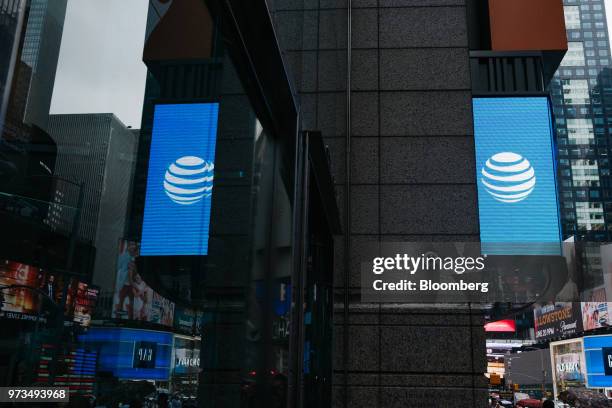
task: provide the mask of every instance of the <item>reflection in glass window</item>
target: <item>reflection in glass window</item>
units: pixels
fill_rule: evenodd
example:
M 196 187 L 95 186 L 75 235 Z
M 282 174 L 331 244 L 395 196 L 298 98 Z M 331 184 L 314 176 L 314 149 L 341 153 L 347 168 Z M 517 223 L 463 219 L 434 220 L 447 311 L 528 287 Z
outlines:
M 599 173 L 597 160 L 587 159 L 577 159 L 571 161 L 573 185 L 575 187 L 598 187 L 600 184 Z
M 564 10 L 566 29 L 580 29 L 580 11 L 578 6 L 564 6 Z
M 576 202 L 576 207 L 577 223 L 579 229 L 588 231 L 595 230 L 601 230 L 604 226 L 604 220 L 603 207 L 601 203 L 585 202 Z
M 584 66 L 585 64 L 584 46 L 582 42 L 575 42 L 568 42 L 568 50 L 560 66 Z
M 589 104 L 589 89 L 587 80 L 569 80 L 563 80 L 563 87 L 564 101 L 566 104 L 579 105 Z

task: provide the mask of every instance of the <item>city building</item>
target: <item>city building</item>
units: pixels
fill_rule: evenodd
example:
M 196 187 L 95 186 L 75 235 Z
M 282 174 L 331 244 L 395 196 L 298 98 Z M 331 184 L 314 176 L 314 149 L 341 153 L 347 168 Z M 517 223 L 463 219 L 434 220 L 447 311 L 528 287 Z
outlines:
M 514 272 L 535 259 L 531 272 L 542 272 L 550 260 L 563 264 L 550 99 L 547 86 L 568 50 L 562 0 L 409 0 L 298 1 L 149 0 L 139 64 L 147 66 L 140 132 L 124 127 L 113 112 L 52 115 L 46 127 L 55 148 L 52 162 L 43 161 L 54 181 L 48 199 L 37 199 L 46 209 L 22 242 L 7 233 L 3 243 L 1 319 L 11 319 L 10 332 L 0 339 L 11 346 L 3 385 L 71 384 L 73 397 L 82 382 L 96 382 L 81 394 L 95 393 L 98 403 L 110 406 L 137 400 L 187 397 L 206 407 L 438 407 L 448 405 L 486 407 L 490 380 L 501 378 L 502 364 L 496 355 L 527 343 L 511 334 L 499 334 L 488 360 L 484 319 L 522 309 L 522 304 L 496 308 L 496 302 L 447 297 L 441 290 L 424 300 L 367 297 L 372 255 L 387 249 L 432 254 L 451 246 L 453 257 L 465 261 L 473 248 Z M 10 194 L 13 214 L 0 219 L 15 236 L 25 229 L 12 219 L 26 216 L 20 194 Z M 32 22 L 19 53 L 42 55 L 46 47 L 31 39 L 44 30 Z M 114 54 L 111 39 L 91 52 Z M 102 300 L 93 311 L 96 285 L 102 287 Z M 98 94 L 83 95 L 83 111 Z M 65 363 L 69 360 L 88 361 L 84 368 Z M 10 93 L 25 86 L 13 80 Z M 520 322 L 519 333 L 530 331 Z
M 551 84 L 551 91 L 557 136 L 558 158 L 560 178 L 560 199 L 564 238 L 574 236 L 583 241 L 606 241 L 610 239 L 610 183 L 609 140 L 610 128 L 608 118 L 612 112 L 612 107 L 602 93 L 602 72 L 609 67 L 611 62 L 609 38 L 604 1 L 590 1 L 564 0 L 564 11 L 568 43 L 568 51 Z
M 50 212 L 45 222 L 52 230 L 70 232 L 75 218 L 78 217 L 78 228 L 77 239 L 87 242 L 95 248 L 95 260 L 92 260 L 93 270 L 77 271 L 91 278 L 93 283 L 109 291 L 114 285 L 115 271 L 115 262 L 120 240 L 124 237 L 135 163 L 135 157 L 138 140 L 138 132 L 128 128 L 112 114 L 53 114 L 49 120 L 49 133 L 57 145 L 57 156 L 54 175 L 58 180 L 52 201 Z M 76 208 L 67 203 L 77 203 Z

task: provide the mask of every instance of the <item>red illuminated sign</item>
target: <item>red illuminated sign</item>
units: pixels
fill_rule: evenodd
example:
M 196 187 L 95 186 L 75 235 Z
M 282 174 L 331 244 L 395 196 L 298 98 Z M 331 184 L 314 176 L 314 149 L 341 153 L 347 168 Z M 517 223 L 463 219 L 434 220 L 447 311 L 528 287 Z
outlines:
M 492 322 L 485 324 L 484 329 L 485 327 L 485 332 L 516 332 L 516 325 L 514 320 L 500 320 L 498 321 Z

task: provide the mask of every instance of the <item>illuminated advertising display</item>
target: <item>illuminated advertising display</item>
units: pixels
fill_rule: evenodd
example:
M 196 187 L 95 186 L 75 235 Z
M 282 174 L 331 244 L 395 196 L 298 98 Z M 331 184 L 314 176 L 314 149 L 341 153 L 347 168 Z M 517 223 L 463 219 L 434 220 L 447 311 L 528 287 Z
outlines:
M 41 296 L 29 288 L 37 289 L 49 294 L 51 298 L 55 300 L 56 291 L 54 281 L 55 277 L 46 278 L 41 270 L 32 266 L 16 262 L 5 261 L 0 263 L 0 285 L 5 286 L 14 287 L 2 291 L 3 301 L 1 305 L 1 312 L 0 316 L 12 319 L 27 319 L 30 315 L 35 319 L 43 302 Z
M 174 356 L 173 375 L 197 375 L 200 368 L 200 339 L 198 338 L 175 335 L 174 340 Z
M 149 322 L 171 327 L 173 326 L 175 303 L 160 295 L 147 285 L 138 272 L 136 260 L 140 252 L 139 243 L 123 240 L 119 242 L 119 253 L 117 261 L 117 268 L 113 304 L 112 317 L 116 319 L 143 321 Z
M 584 387 L 586 382 L 586 366 L 583 353 L 583 344 L 582 339 L 574 339 L 563 341 L 550 343 L 550 349 L 551 361 L 553 368 L 553 377 L 554 395 L 558 395 L 560 392 L 565 391 L 570 388 Z
M 189 334 L 195 335 L 199 335 L 201 331 L 202 312 L 196 312 L 195 310 L 187 308 L 175 306 L 174 323 L 174 328 L 179 331 Z
M 604 335 L 600 336 L 587 336 L 583 338 L 584 346 L 584 353 L 586 362 L 587 382 L 587 387 L 592 388 L 597 388 L 612 387 L 612 335 Z
M 112 372 L 114 376 L 120 379 L 165 380 L 169 379 L 172 362 L 173 334 L 157 331 L 122 328 L 90 328 L 87 333 L 79 336 L 79 341 L 85 346 L 98 352 L 98 371 Z
M 146 256 L 181 255 L 208 255 L 209 228 L 213 187 L 214 168 L 218 115 L 218 103 L 198 103 L 196 104 L 160 104 L 155 107 L 142 232 L 141 255 Z
M 534 308 L 535 338 L 539 341 L 566 336 L 573 335 L 579 333 L 583 330 L 582 321 L 582 317 L 580 311 L 580 303 L 562 302 L 556 302 Z
M 506 320 L 501 320 L 488 323 L 484 325 L 485 332 L 516 332 L 516 321 L 509 319 L 504 319 Z
M 475 98 L 473 102 L 475 134 L 477 177 L 481 241 L 485 250 L 490 254 L 560 255 L 560 228 L 556 182 L 556 173 L 549 102 L 546 97 L 522 97 L 518 98 Z
M 56 355 L 63 368 L 60 373 L 56 376 L 55 381 L 56 386 L 67 387 L 71 396 L 77 394 L 88 394 L 90 395 L 94 393 L 97 358 L 97 352 L 69 345 L 64 345 Z M 52 368 L 52 363 L 54 356 L 55 345 L 51 344 L 43 344 L 40 351 L 40 355 L 35 383 L 39 386 L 48 385 L 49 379 L 49 372 Z
M 65 279 L 63 275 L 46 271 L 30 265 L 6 260 L 0 263 L 0 286 L 10 287 L 2 291 L 3 301 L 0 307 L 0 317 L 21 320 L 46 320 L 41 312 L 50 310 L 53 301 L 55 305 L 61 305 L 65 287 L 66 295 L 64 313 L 65 320 L 72 321 L 80 325 L 88 326 L 98 297 L 99 289 L 75 278 Z

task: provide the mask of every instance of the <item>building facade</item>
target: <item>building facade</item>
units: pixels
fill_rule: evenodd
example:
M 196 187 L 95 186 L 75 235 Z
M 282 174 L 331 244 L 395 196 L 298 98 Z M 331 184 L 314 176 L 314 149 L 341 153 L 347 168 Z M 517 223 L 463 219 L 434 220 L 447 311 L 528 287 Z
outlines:
M 49 132 L 57 145 L 58 153 L 54 175 L 58 178 L 50 213 L 45 223 L 53 230 L 70 232 L 76 215 L 79 219 L 77 239 L 87 242 L 95 247 L 95 258 L 93 271 L 81 271 L 86 275 L 94 277 L 91 282 L 109 290 L 114 286 L 115 260 L 120 240 L 124 237 L 138 140 L 138 133 L 128 128 L 112 114 L 85 114 L 79 115 L 55 114 L 50 116 L 49 125 Z
M 187 372 L 190 392 L 202 407 L 441 407 L 461 404 L 478 407 L 487 405 L 485 315 L 493 311 L 469 302 L 389 303 L 362 302 L 361 266 L 372 249 L 387 243 L 480 243 L 485 228 L 479 173 L 486 160 L 479 157 L 477 108 L 494 102 L 493 112 L 518 112 L 537 124 L 539 141 L 550 148 L 551 120 L 546 86 L 567 49 L 561 0 L 376 0 L 320 1 L 149 0 L 143 49 L 137 60 L 147 66 L 139 138 L 111 113 L 52 115 L 47 129 L 57 151 L 49 173 L 57 181 L 43 204 L 48 210 L 21 246 L 11 235 L 2 246 L 8 260 L 0 277 L 12 282 L 22 278 L 14 271 L 28 271 L 23 291 L 8 287 L 12 299 L 30 299 L 27 290 L 42 290 L 51 300 L 55 318 L 44 322 L 35 306 L 9 311 L 17 318 L 11 328 L 35 350 L 40 343 L 51 344 L 48 382 L 53 384 L 62 370 L 59 344 L 81 347 L 100 360 L 91 375 L 98 386 L 98 403 L 115 406 L 126 398 L 160 397 Z M 56 312 L 71 294 L 66 283 L 74 274 L 111 291 L 104 306 L 110 308 L 88 326 L 64 324 L 66 311 Z M 559 244 L 553 156 L 544 151 L 536 165 L 541 180 L 548 180 L 547 197 L 555 199 L 547 208 L 553 244 Z M 26 384 L 17 367 L 31 368 L 32 353 L 13 340 L 16 352 L 5 384 Z M 27 55 L 41 55 L 45 48 L 30 38 L 43 29 L 33 23 L 26 32 Z M 502 162 L 531 166 L 515 153 L 502 155 Z M 491 139 L 512 139 L 512 132 L 488 129 Z M 187 337 L 193 345 L 177 347 L 175 332 Z M 532 194 L 529 184 L 520 197 L 503 195 L 506 202 Z M 15 214 L 0 219 L 11 230 Z M 16 207 L 20 223 L 29 212 Z M 509 234 L 518 241 L 525 229 Z M 134 384 L 132 380 L 155 380 L 146 384 Z M 31 334 L 40 328 L 48 337 Z
M 551 84 L 557 134 L 561 210 L 563 222 L 563 232 L 565 237 L 575 236 L 585 241 L 605 241 L 610 239 L 609 223 L 610 197 L 609 184 L 610 171 L 608 145 L 609 125 L 608 118 L 612 108 L 606 105 L 600 84 L 602 71 L 610 65 L 610 49 L 605 7 L 603 1 L 573 1 L 565 0 L 564 7 L 568 44 L 568 51 Z

